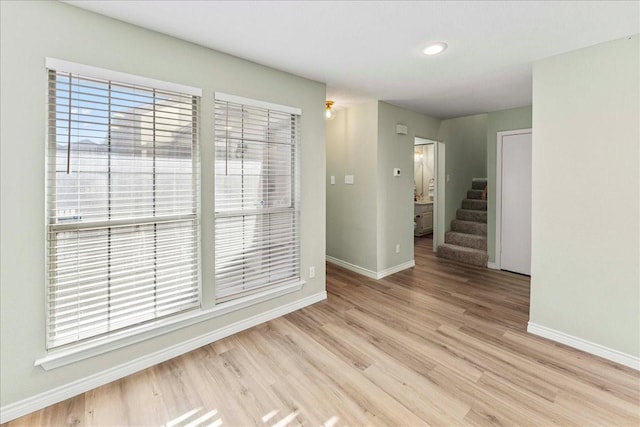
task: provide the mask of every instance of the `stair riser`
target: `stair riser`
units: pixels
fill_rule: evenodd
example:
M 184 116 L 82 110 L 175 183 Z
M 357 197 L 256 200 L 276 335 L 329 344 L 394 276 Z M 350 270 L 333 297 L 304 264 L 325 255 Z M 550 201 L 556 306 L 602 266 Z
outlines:
M 484 190 L 487 184 L 487 181 L 485 180 L 472 180 L 472 189 L 477 190 Z
M 471 210 L 458 209 L 456 213 L 456 219 L 461 220 L 467 221 L 471 221 L 485 223 L 487 222 L 487 211 Z
M 487 224 L 483 223 L 475 222 L 470 222 L 457 220 L 453 220 L 451 224 L 451 231 L 483 236 L 487 236 Z
M 463 234 L 452 232 L 445 232 L 445 243 L 449 243 L 454 245 L 487 251 L 487 241 L 486 237 L 477 235 Z
M 467 264 L 484 267 L 487 263 L 488 257 L 486 254 L 470 253 L 455 250 L 454 248 L 440 246 L 437 252 L 437 256 L 443 258 Z
M 483 200 L 469 199 L 464 199 L 462 202 L 462 208 L 464 209 L 477 210 L 482 210 L 486 211 L 487 209 L 487 201 Z
M 482 198 L 483 190 L 468 190 L 467 193 L 467 199 L 475 199 L 479 200 Z

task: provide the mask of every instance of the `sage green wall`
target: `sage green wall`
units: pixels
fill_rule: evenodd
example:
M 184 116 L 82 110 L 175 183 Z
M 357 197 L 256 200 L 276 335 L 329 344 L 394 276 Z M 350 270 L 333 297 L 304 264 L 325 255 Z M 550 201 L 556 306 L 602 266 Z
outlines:
M 446 174 L 450 179 L 445 184 L 445 221 L 446 229 L 449 230 L 451 220 L 455 219 L 456 210 L 460 208 L 462 199 L 466 198 L 466 193 L 471 187 L 472 179 L 486 177 L 487 169 L 486 153 L 487 129 L 487 123 L 488 113 L 456 118 L 442 121 L 438 134 L 437 139 L 444 142 L 446 149 Z
M 413 151 L 414 137 L 435 138 L 440 122 L 436 119 L 382 102 L 374 101 L 337 111 L 335 119 L 327 123 L 327 255 L 375 273 L 413 261 Z M 396 126 L 400 122 L 408 127 L 408 135 L 396 135 Z M 354 185 L 344 185 L 345 174 L 354 175 Z M 394 177 L 392 171 L 396 167 L 401 169 L 401 177 Z M 329 184 L 331 175 L 336 176 L 336 185 Z M 400 244 L 400 253 L 395 252 L 395 244 Z
M 323 115 L 326 85 L 262 66 L 76 8 L 57 1 L 20 2 L 2 1 L 0 5 L 0 73 L 1 77 L 0 144 L 1 177 L 0 308 L 0 405 L 4 406 L 114 367 L 249 317 L 324 291 L 325 285 L 325 125 Z M 202 274 L 204 307 L 210 306 L 213 299 L 213 164 L 214 90 L 302 108 L 301 142 L 301 252 L 303 277 L 308 281 L 301 291 L 272 300 L 99 356 L 49 371 L 34 366 L 34 360 L 45 355 L 44 281 L 45 267 L 44 182 L 47 78 L 44 63 L 47 56 L 203 88 L 200 117 L 202 172 Z M 306 273 L 311 265 L 316 266 L 316 279 L 307 279 Z
M 378 155 L 378 140 L 377 131 L 378 103 L 374 101 L 338 111 L 333 121 L 327 121 L 327 169 L 326 173 L 327 193 L 327 255 L 371 271 L 377 271 L 377 253 L 376 249 L 377 233 L 377 183 L 376 166 Z M 345 185 L 344 180 L 345 175 L 354 175 L 354 185 Z M 330 185 L 330 176 L 335 176 L 336 184 Z
M 639 35 L 610 42 L 539 61 L 533 66 L 533 149 L 532 270 L 530 322 L 634 356 L 640 357 L 640 42 Z
M 377 270 L 382 271 L 414 260 L 413 228 L 414 218 L 413 190 L 414 146 L 414 137 L 422 137 L 428 139 L 435 139 L 440 125 L 440 120 L 379 101 L 378 106 L 378 136 L 377 187 L 378 200 L 377 243 L 378 257 Z M 405 124 L 408 128 L 407 135 L 396 135 L 396 124 Z M 398 177 L 393 177 L 393 168 L 400 168 L 402 174 Z M 400 244 L 400 253 L 395 252 L 396 244 Z
M 495 195 L 496 181 L 497 132 L 531 128 L 532 122 L 532 106 L 522 107 L 488 113 L 487 121 L 487 171 L 488 185 L 489 189 L 487 198 L 488 202 L 488 254 L 490 263 L 495 261 L 495 241 L 496 219 L 496 199 Z

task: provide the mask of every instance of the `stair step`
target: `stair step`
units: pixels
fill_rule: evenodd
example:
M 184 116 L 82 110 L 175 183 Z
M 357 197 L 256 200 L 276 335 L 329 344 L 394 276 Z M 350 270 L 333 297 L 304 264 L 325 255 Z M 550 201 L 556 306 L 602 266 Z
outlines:
M 451 223 L 451 231 L 477 235 L 486 236 L 487 234 L 487 224 L 485 223 L 469 221 L 457 220 L 453 220 Z
M 482 210 L 486 211 L 487 209 L 487 201 L 485 200 L 469 199 L 464 199 L 462 202 L 462 208 L 465 209 L 478 210 Z
M 465 233 L 453 232 L 450 231 L 445 233 L 445 243 L 470 248 L 482 250 L 487 251 L 487 237 L 479 235 Z
M 485 210 L 458 209 L 456 212 L 456 219 L 460 220 L 487 223 L 487 211 Z
M 488 256 L 486 251 L 459 246 L 446 243 L 439 246 L 437 250 L 437 256 L 443 258 L 452 260 L 467 264 L 486 267 Z
M 484 190 L 487 184 L 487 178 L 473 178 L 472 181 L 472 189 L 479 190 Z
M 467 199 L 476 199 L 480 200 L 482 198 L 483 190 L 476 190 L 472 189 L 467 191 Z

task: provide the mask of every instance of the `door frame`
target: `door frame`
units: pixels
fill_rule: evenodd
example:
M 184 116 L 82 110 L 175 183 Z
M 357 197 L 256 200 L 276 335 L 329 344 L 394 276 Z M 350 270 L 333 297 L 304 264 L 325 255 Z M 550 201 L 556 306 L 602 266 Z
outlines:
M 433 251 L 436 252 L 439 245 L 444 243 L 444 236 L 445 232 L 444 219 L 445 195 L 444 187 L 445 183 L 445 144 L 441 141 L 434 139 L 415 136 L 412 151 L 416 146 L 429 145 L 433 145 L 434 149 L 434 175 L 435 181 L 433 211 Z M 415 210 L 412 205 L 412 212 Z
M 491 268 L 497 269 L 501 269 L 501 247 L 502 225 L 502 165 L 503 137 L 507 136 L 525 134 L 532 134 L 532 128 L 525 129 L 522 129 L 497 132 L 496 143 L 497 150 L 496 155 L 496 181 L 495 198 L 496 202 L 495 207 L 495 243 L 494 248 L 495 258 L 494 263 L 489 263 Z
M 436 178 L 434 196 L 434 222 L 433 245 L 433 251 L 437 253 L 437 249 L 445 240 L 445 196 L 445 144 L 439 140 L 434 143 L 434 170 Z

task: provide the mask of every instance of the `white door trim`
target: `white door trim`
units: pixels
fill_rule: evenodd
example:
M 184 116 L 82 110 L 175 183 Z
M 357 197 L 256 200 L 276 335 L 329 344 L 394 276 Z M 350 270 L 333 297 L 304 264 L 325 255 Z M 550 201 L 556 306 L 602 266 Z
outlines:
M 436 183 L 434 201 L 434 207 L 433 211 L 434 219 L 433 249 L 434 253 L 437 252 L 437 247 L 444 243 L 445 229 L 445 214 L 444 216 L 445 205 L 445 143 L 438 141 L 434 145 L 434 152 Z
M 414 139 L 414 144 L 413 148 L 424 145 L 433 145 L 434 149 L 434 174 L 435 182 L 433 212 L 433 253 L 437 252 L 437 247 L 444 243 L 445 228 L 444 219 L 445 195 L 444 187 L 445 181 L 445 143 L 434 139 L 429 139 L 416 136 Z
M 495 260 L 491 268 L 501 269 L 501 239 L 502 217 L 501 213 L 502 209 L 502 149 L 503 145 L 502 140 L 504 136 L 524 134 L 532 134 L 532 128 L 527 129 L 523 129 L 497 132 L 497 138 L 496 145 L 497 149 L 496 162 L 496 185 L 495 192 L 496 206 L 495 210 L 496 214 L 495 229 L 495 246 L 494 250 L 495 254 Z

